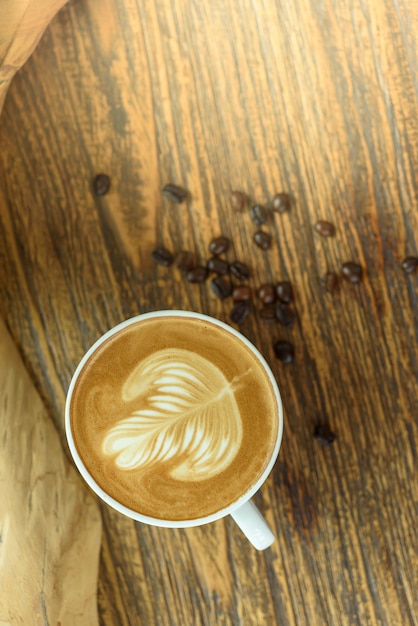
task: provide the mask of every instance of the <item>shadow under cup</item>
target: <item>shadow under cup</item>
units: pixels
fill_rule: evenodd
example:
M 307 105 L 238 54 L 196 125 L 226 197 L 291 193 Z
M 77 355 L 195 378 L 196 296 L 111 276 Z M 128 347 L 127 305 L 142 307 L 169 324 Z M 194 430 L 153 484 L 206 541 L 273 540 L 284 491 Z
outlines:
M 137 316 L 123 322 L 106 333 L 88 350 L 75 371 L 68 391 L 65 412 L 66 435 L 76 466 L 90 487 L 109 505 L 131 518 L 149 524 L 167 527 L 190 527 L 207 523 L 239 510 L 261 486 L 272 469 L 279 451 L 283 429 L 282 403 L 277 385 L 268 364 L 252 343 L 232 327 L 206 315 L 184 311 L 158 311 Z

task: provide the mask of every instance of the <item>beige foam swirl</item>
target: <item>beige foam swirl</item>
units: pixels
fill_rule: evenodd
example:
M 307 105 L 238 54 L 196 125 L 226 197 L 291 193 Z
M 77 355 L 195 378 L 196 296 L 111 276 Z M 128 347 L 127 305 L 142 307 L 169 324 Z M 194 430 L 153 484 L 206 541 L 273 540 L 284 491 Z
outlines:
M 205 358 L 183 349 L 170 350 L 166 349 L 157 352 L 144 360 L 131 373 L 122 388 L 122 397 L 125 402 L 138 401 L 138 408 L 110 429 L 103 439 L 102 448 L 105 455 L 114 456 L 116 465 L 121 469 L 128 471 L 146 468 L 169 460 L 175 466 L 170 475 L 179 480 L 200 480 L 217 474 L 226 468 L 236 456 L 242 440 L 242 423 L 234 392 L 237 381 L 228 381 L 219 368 Z

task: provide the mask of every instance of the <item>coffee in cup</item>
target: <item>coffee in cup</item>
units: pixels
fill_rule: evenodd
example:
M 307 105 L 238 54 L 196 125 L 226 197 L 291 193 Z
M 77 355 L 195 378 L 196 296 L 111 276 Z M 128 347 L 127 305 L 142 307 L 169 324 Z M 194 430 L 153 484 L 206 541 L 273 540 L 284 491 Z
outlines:
M 222 516 L 237 504 L 250 497 L 274 461 L 281 440 L 282 424 L 280 397 L 271 371 L 254 346 L 233 329 L 213 318 L 183 311 L 164 311 L 139 316 L 121 324 L 102 337 L 85 356 L 78 368 L 71 384 L 67 400 L 66 415 L 70 446 L 79 468 L 83 467 L 91 485 L 110 498 L 110 504 L 117 503 L 135 518 L 159 525 L 184 526 L 200 523 Z

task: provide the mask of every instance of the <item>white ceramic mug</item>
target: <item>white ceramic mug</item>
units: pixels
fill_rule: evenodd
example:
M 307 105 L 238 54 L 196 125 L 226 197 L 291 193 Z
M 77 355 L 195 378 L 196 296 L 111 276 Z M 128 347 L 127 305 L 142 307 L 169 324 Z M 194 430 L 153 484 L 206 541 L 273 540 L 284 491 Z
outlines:
M 264 518 L 251 500 L 252 496 L 259 490 L 267 478 L 276 460 L 281 444 L 283 429 L 283 411 L 280 393 L 275 379 L 265 359 L 250 341 L 239 332 L 230 326 L 216 319 L 202 314 L 180 310 L 168 310 L 148 313 L 131 318 L 114 327 L 99 338 L 83 357 L 74 374 L 70 384 L 67 396 L 65 411 L 65 425 L 68 444 L 75 463 L 81 474 L 92 490 L 106 503 L 121 513 L 137 521 L 161 527 L 182 528 L 202 525 L 230 515 L 257 550 L 267 549 L 273 542 L 275 538 Z M 278 425 L 276 441 L 269 460 L 264 471 L 258 480 L 244 495 L 224 508 L 206 517 L 188 520 L 170 520 L 153 518 L 142 514 L 128 508 L 106 493 L 96 482 L 84 464 L 79 455 L 75 444 L 71 427 L 70 412 L 71 399 L 76 382 L 85 364 L 100 345 L 110 337 L 127 327 L 128 325 L 152 318 L 178 316 L 198 319 L 212 323 L 227 331 L 250 349 L 264 369 L 270 381 L 277 404 L 278 414 Z

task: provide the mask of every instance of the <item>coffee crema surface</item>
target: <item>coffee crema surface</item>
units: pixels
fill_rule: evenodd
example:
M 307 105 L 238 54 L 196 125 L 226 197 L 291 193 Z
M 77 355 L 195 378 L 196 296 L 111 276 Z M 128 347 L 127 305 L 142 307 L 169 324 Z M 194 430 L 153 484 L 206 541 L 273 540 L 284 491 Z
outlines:
M 257 482 L 271 458 L 278 434 L 278 406 L 272 384 L 262 364 L 248 347 L 226 330 L 209 321 L 191 317 L 171 316 L 139 320 L 126 326 L 105 340 L 89 358 L 76 380 L 70 404 L 70 418 L 74 441 L 81 460 L 98 485 L 110 496 L 133 511 L 156 519 L 177 521 L 198 519 L 213 514 L 235 502 Z

